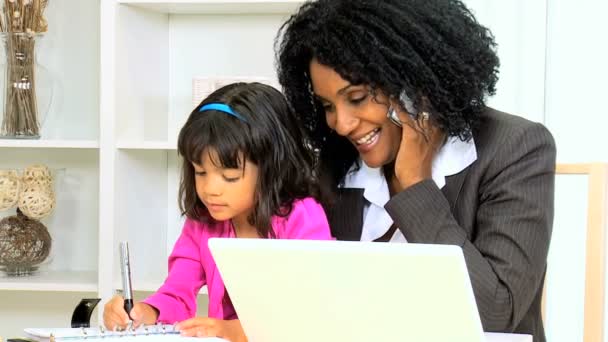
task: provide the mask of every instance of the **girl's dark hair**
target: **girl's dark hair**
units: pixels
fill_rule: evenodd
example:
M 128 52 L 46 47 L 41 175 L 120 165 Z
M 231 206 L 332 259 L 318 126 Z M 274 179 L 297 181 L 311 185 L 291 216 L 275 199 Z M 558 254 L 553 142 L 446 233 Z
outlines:
M 282 94 L 271 86 L 258 83 L 235 83 L 224 87 L 212 93 L 193 110 L 178 137 L 178 152 L 183 158 L 182 173 L 179 194 L 179 202 L 181 213 L 194 220 L 213 221 L 207 209 L 197 195 L 195 185 L 195 173 L 192 163 L 200 164 L 203 152 L 210 148 L 217 152 L 219 166 L 227 168 L 237 168 L 244 167 L 243 157 L 258 166 L 258 177 L 255 198 L 255 206 L 248 222 L 255 226 L 260 237 L 274 237 L 274 232 L 271 228 L 271 219 L 272 215 L 287 216 L 291 212 L 293 201 L 297 199 L 312 196 L 319 200 L 319 187 L 313 176 L 312 167 L 314 158 L 310 149 L 306 147 L 303 130 L 297 123 L 297 119 Z M 246 123 L 226 113 L 214 110 L 199 112 L 199 108 L 209 103 L 221 103 L 229 106 L 246 120 Z
M 278 76 L 287 98 L 298 114 L 315 148 L 319 150 L 321 165 L 334 185 L 339 184 L 358 157 L 356 149 L 344 138 L 331 131 L 325 121 L 323 107 L 312 95 L 309 73 L 309 66 L 312 59 L 332 68 L 344 79 L 355 85 L 364 84 L 397 100 L 403 92 L 412 100 L 414 107 L 429 112 L 434 122 L 450 136 L 457 136 L 464 140 L 469 140 L 485 104 L 485 97 L 495 92 L 499 63 L 492 34 L 477 22 L 473 15 L 460 0 L 317 0 L 304 4 L 280 29 L 276 41 Z

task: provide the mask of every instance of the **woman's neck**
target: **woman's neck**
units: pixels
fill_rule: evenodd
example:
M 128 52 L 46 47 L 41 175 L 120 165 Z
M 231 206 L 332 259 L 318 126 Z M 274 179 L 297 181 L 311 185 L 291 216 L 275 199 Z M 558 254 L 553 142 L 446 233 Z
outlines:
M 389 191 L 390 197 L 392 197 L 403 190 L 401 187 L 399 182 L 395 175 L 394 170 L 394 162 L 391 162 L 383 167 L 383 173 L 387 183 Z

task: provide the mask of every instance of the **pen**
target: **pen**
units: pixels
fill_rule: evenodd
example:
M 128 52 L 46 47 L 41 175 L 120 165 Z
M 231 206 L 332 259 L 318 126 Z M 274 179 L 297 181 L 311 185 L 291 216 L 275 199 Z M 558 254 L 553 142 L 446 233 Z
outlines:
M 120 242 L 120 252 L 121 272 L 123 288 L 124 300 L 124 309 L 130 317 L 130 313 L 133 307 L 133 297 L 131 279 L 131 275 L 129 253 L 128 242 Z

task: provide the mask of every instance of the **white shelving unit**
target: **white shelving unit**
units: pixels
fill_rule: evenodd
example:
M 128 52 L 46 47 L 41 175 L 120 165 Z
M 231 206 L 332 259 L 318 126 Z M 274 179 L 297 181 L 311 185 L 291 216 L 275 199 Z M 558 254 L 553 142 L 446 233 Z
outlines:
M 117 143 L 117 148 L 121 150 L 177 150 L 177 142 L 157 141 L 133 142 L 127 141 Z
M 15 291 L 30 291 L 53 292 L 88 292 L 95 293 L 98 289 L 98 285 L 96 272 L 90 271 L 51 271 L 29 277 L 0 278 L 0 290 Z
M 99 143 L 95 140 L 26 140 L 0 139 L 0 148 L 29 148 L 52 149 L 99 149 Z
M 278 0 L 209 0 L 205 1 L 193 0 L 159 1 L 155 0 L 120 0 L 119 3 L 162 13 L 177 14 L 281 14 L 290 13 L 296 10 L 303 1 Z
M 37 276 L 18 278 L 0 277 L 0 337 L 18 336 L 26 326 L 68 326 L 72 311 L 79 298 L 99 297 L 106 302 L 120 285 L 119 266 L 117 262 L 118 243 L 124 239 L 130 242 L 136 297 L 141 298 L 156 290 L 166 275 L 167 257 L 183 225 L 177 205 L 180 163 L 176 150 L 177 133 L 192 108 L 192 79 L 196 77 L 263 77 L 275 80 L 273 42 L 279 26 L 303 1 L 269 0 L 164 0 L 52 0 L 47 11 L 49 31 L 38 52 L 40 63 L 47 67 L 56 80 L 53 105 L 46 120 L 41 140 L 0 140 L 0 168 L 20 168 L 35 163 L 43 163 L 61 172 L 57 180 L 57 210 L 44 222 L 53 237 L 52 259 Z M 199 315 L 206 315 L 206 287 L 201 291 Z M 97 309 L 94 321 L 101 322 L 101 310 Z M 12 214 L 3 212 L 0 217 Z

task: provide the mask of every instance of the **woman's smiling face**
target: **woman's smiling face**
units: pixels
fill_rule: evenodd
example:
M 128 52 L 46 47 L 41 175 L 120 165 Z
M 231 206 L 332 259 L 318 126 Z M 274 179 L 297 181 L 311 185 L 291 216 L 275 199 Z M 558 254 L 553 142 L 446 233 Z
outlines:
M 367 85 L 353 85 L 344 79 L 330 67 L 321 64 L 314 58 L 310 64 L 310 75 L 314 94 L 324 107 L 327 125 L 338 134 L 348 139 L 357 149 L 362 160 L 370 167 L 377 168 L 385 165 L 395 160 L 401 140 L 402 129 L 391 122 L 386 116 L 389 109 L 389 99 L 384 95 L 380 93 L 372 95 Z

